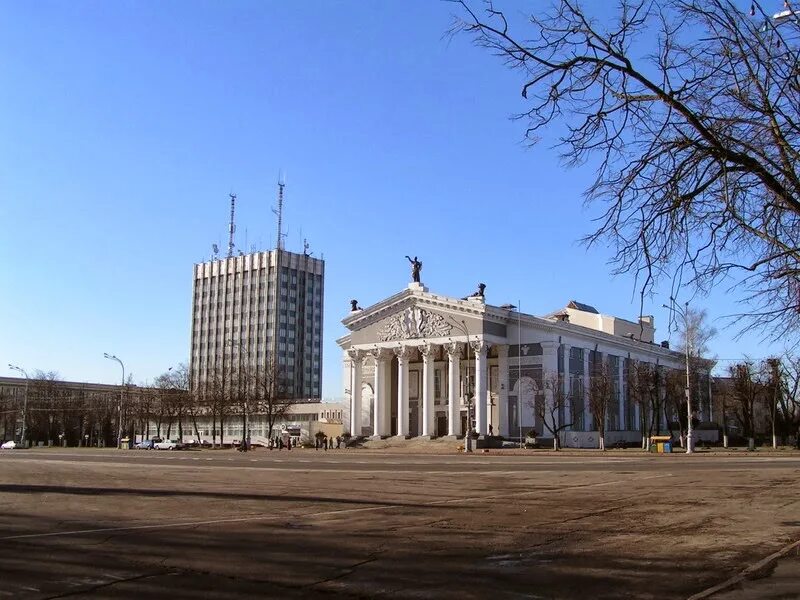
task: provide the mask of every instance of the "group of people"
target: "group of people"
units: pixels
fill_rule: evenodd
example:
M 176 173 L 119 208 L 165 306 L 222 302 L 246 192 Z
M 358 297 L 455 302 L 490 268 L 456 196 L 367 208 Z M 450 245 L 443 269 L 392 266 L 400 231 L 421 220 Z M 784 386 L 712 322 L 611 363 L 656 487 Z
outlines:
M 282 436 L 277 436 L 273 439 L 269 439 L 268 446 L 269 450 L 276 448 L 281 451 L 284 447 L 288 449 L 286 450 L 291 450 L 294 444 L 291 437 L 287 437 L 286 441 L 285 443 Z
M 340 449 L 342 444 L 344 441 L 341 436 L 337 436 L 329 440 L 328 437 L 317 436 L 319 437 L 315 437 L 315 449 L 318 450 L 321 448 L 327 451 L 329 449 L 334 449 L 334 445 L 336 449 Z
M 345 438 L 338 436 L 330 439 L 326 436 L 315 436 L 315 450 L 323 449 L 327 451 L 329 449 L 340 449 L 345 443 Z M 297 442 L 293 442 L 291 437 L 287 437 L 285 441 L 282 436 L 277 436 L 268 440 L 268 450 L 276 449 L 281 450 L 285 448 L 290 450 L 297 445 Z

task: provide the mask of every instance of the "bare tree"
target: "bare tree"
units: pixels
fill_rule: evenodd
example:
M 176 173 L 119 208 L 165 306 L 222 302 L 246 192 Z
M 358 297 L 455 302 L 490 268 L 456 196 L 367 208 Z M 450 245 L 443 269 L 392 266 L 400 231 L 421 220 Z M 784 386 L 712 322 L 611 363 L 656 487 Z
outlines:
M 598 442 L 600 450 L 605 450 L 605 436 L 606 424 L 609 411 L 609 406 L 614 390 L 611 374 L 606 360 L 601 359 L 596 361 L 590 374 L 589 389 L 589 407 L 594 419 L 596 429 L 598 430 Z
M 748 440 L 748 448 L 753 449 L 755 444 L 756 408 L 759 392 L 759 384 L 755 370 L 752 362 L 743 362 L 731 366 L 729 370 L 731 379 L 731 384 L 728 392 L 731 398 L 735 417 L 744 435 Z
M 778 408 L 781 403 L 783 390 L 782 379 L 783 375 L 780 360 L 776 358 L 770 358 L 763 362 L 763 375 L 765 387 L 764 394 L 764 398 L 768 405 L 768 410 L 770 422 L 772 439 L 772 447 L 777 449 L 777 430 Z
M 709 343 L 717 334 L 717 329 L 708 322 L 708 315 L 706 309 L 700 309 L 689 306 L 685 311 L 685 319 L 679 319 L 677 313 L 673 312 L 673 316 L 676 320 L 671 324 L 678 331 L 678 343 L 677 350 L 685 354 L 688 347 L 690 357 L 706 357 L 709 353 Z
M 665 393 L 664 402 L 665 418 L 671 436 L 673 432 L 672 427 L 673 423 L 678 424 L 680 445 L 684 448 L 686 447 L 686 437 L 688 426 L 688 418 L 686 402 L 686 372 L 678 369 L 669 369 L 665 374 L 664 379 Z
M 653 435 L 660 433 L 660 421 L 663 403 L 661 392 L 663 385 L 663 375 L 659 368 L 650 363 L 639 361 L 632 361 L 628 370 L 628 393 L 634 405 L 638 407 L 639 419 L 639 426 L 642 438 L 642 450 L 647 451 L 649 440 Z
M 29 422 L 29 429 L 28 438 L 33 441 L 41 441 L 50 446 L 61 430 L 61 424 L 57 417 L 59 412 L 61 397 L 59 386 L 60 377 L 56 371 L 44 371 L 36 369 L 30 381 L 29 388 L 30 398 L 28 402 Z
M 266 367 L 258 371 L 255 378 L 255 391 L 254 400 L 258 411 L 266 420 L 268 438 L 272 438 L 274 429 L 277 423 L 285 419 L 291 408 L 298 400 L 288 394 L 289 389 L 288 382 L 281 369 L 272 357 L 267 363 Z
M 518 117 L 527 123 L 526 138 L 534 144 L 543 129 L 560 122 L 566 127 L 558 146 L 567 165 L 597 164 L 597 175 L 586 196 L 605 205 L 596 230 L 584 239 L 589 245 L 608 241 L 616 251 L 612 260 L 616 273 L 635 273 L 642 298 L 665 278 L 675 288 L 688 283 L 705 292 L 718 283 L 728 283 L 746 307 L 742 330 L 749 324 L 777 337 L 796 333 L 800 322 L 800 177 L 797 167 L 800 136 L 800 80 L 797 76 L 799 19 L 772 20 L 754 3 L 751 17 L 731 0 L 621 0 L 616 16 L 606 21 L 597 20 L 575 0 L 556 0 L 554 9 L 519 19 L 496 8 L 491 1 L 482 4 L 459 0 L 460 9 L 451 32 L 464 32 L 523 76 L 522 95 L 530 106 Z
M 211 415 L 212 427 L 212 446 L 215 447 L 224 445 L 224 429 L 226 420 L 232 412 L 232 383 L 230 374 L 222 369 L 214 369 L 209 374 L 207 378 L 203 383 L 200 392 L 204 404 L 203 409 Z M 217 442 L 217 434 L 219 434 L 219 442 Z
M 779 418 L 779 424 L 785 445 L 787 436 L 793 436 L 796 448 L 800 448 L 800 358 L 793 356 L 785 356 L 782 361 L 782 371 L 781 375 L 782 389 L 780 396 L 778 408 Z
M 560 433 L 573 425 L 573 418 L 571 414 L 568 397 L 564 392 L 564 374 L 552 374 L 544 378 L 545 397 L 543 401 L 533 402 L 533 408 L 538 419 L 542 423 L 543 427 L 553 438 L 553 450 L 558 451 L 561 447 Z M 548 391 L 551 395 L 552 401 L 547 401 Z

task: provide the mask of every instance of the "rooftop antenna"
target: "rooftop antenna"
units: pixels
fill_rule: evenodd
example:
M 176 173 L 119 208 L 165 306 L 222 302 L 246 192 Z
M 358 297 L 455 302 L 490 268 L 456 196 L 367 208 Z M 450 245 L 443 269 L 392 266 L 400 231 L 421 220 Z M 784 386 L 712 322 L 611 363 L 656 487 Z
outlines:
M 235 227 L 234 218 L 235 208 L 236 194 L 231 193 L 229 196 L 231 200 L 230 220 L 229 229 L 229 234 L 228 253 L 227 257 L 230 258 L 233 256 L 234 244 L 234 237 Z
M 281 250 L 283 246 L 282 239 L 282 218 L 284 194 L 285 180 L 283 173 L 279 171 L 278 184 L 278 202 L 277 209 L 273 209 L 273 211 L 277 216 L 277 236 L 276 249 Z

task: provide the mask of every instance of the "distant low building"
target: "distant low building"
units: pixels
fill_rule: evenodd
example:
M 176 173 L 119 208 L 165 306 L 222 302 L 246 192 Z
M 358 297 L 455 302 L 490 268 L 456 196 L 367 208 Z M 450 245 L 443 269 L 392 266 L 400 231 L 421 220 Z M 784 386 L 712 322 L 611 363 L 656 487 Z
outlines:
M 31 378 L 0 377 L 0 439 L 6 440 L 11 439 L 19 440 L 22 434 L 23 416 L 26 412 L 26 440 L 30 445 L 111 446 L 116 445 L 121 387 L 117 385 Z M 126 398 L 146 393 L 148 389 L 132 385 L 126 387 Z M 123 411 L 127 411 L 129 407 L 124 405 Z
M 288 431 L 300 442 L 311 442 L 316 434 L 321 430 L 328 438 L 344 434 L 343 420 L 347 408 L 343 403 L 310 401 L 301 401 L 288 407 L 287 414 L 275 421 L 271 435 L 274 438 Z M 194 418 L 185 418 L 181 428 L 184 433 L 184 439 L 210 443 L 238 444 L 245 436 L 242 415 L 230 415 L 221 426 L 215 425 L 209 416 L 201 414 Z M 253 444 L 266 445 L 270 436 L 268 415 L 255 412 L 248 417 L 250 440 Z M 157 427 L 156 423 L 151 422 L 148 431 L 149 437 L 164 436 L 165 432 Z M 196 434 L 195 424 L 200 435 Z M 172 431 L 178 431 L 175 425 Z

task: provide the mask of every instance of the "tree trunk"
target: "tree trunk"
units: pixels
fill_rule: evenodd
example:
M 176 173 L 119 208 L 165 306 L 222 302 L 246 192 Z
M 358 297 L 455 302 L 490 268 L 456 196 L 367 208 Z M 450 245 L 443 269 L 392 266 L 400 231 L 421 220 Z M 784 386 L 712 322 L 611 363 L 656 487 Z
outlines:
M 201 443 L 202 441 L 197 422 L 197 416 L 194 410 L 191 411 L 192 422 L 194 429 L 197 441 L 202 445 Z

